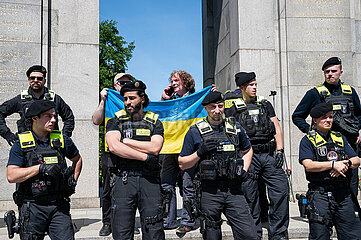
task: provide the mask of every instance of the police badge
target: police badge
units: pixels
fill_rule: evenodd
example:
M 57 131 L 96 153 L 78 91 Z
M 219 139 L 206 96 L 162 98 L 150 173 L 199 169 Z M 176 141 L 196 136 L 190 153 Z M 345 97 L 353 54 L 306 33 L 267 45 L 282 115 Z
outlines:
M 327 155 L 327 147 L 326 146 L 322 146 L 317 148 L 317 152 L 319 156 L 323 157 Z
M 327 159 L 330 161 L 337 161 L 338 157 L 338 155 L 335 151 L 331 151 L 327 153 Z
M 341 112 L 345 114 L 346 112 L 347 114 L 347 103 L 343 103 L 345 102 L 341 103 Z

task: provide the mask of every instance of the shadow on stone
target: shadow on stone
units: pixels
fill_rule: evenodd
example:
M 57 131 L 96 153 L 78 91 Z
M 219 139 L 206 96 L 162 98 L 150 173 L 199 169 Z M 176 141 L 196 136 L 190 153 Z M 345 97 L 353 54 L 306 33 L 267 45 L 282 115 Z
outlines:
M 78 219 L 73 219 L 72 221 L 74 228 L 75 233 L 80 231 L 81 228 L 87 226 L 91 225 L 92 224 L 100 221 L 100 219 L 93 219 L 85 218 L 82 218 Z

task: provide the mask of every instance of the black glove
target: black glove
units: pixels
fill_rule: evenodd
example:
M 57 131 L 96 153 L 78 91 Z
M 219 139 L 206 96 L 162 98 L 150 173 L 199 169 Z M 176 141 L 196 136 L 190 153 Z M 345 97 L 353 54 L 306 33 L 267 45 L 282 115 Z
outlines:
M 202 142 L 199 146 L 198 150 L 197 151 L 197 155 L 201 158 L 207 155 L 207 153 L 208 153 L 216 149 L 218 143 L 216 139 L 207 139 L 207 140 Z
M 279 153 L 276 153 L 275 157 L 275 161 L 274 166 L 276 168 L 282 168 L 284 159 L 283 153 L 277 152 Z
M 15 142 L 17 140 L 17 136 L 10 131 L 8 131 L 5 135 L 4 137 L 10 146 L 12 146 Z
M 45 176 L 55 177 L 61 173 L 61 166 L 58 164 L 41 164 L 39 168 L 39 173 L 43 174 Z
M 150 154 L 149 155 L 148 153 L 147 158 L 145 161 L 145 165 L 147 168 L 148 169 L 153 171 L 154 170 L 159 170 L 160 168 L 159 160 L 157 156 Z
M 248 172 L 243 169 L 242 169 L 240 173 L 239 175 L 238 173 L 239 179 L 243 182 L 245 182 L 249 177 L 249 176 Z

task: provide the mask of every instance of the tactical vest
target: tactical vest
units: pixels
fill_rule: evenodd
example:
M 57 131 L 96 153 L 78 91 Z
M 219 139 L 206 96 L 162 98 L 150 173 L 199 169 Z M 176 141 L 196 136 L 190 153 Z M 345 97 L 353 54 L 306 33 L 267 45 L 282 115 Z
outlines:
M 227 99 L 225 102 L 225 109 L 226 117 L 233 115 L 246 131 L 246 132 L 249 137 L 252 144 L 258 143 L 266 143 L 274 139 L 274 135 L 276 134 L 274 123 L 270 119 L 267 109 L 267 104 L 265 98 L 257 95 L 257 101 L 246 104 L 242 98 L 232 99 Z
M 358 135 L 358 120 L 354 114 L 354 104 L 352 98 L 352 90 L 351 86 L 341 83 L 341 95 L 332 95 L 328 89 L 324 85 L 320 85 L 315 87 L 319 94 L 322 102 L 330 102 L 333 106 L 333 116 L 334 114 L 333 128 L 331 128 L 341 132 L 347 136 L 350 135 Z
M 61 131 L 55 131 L 55 130 L 50 133 L 50 143 L 46 148 L 37 144 L 34 138 L 33 133 L 29 131 L 18 134 L 21 147 L 26 160 L 25 167 L 29 167 L 41 164 L 60 164 L 64 172 L 66 170 L 67 166 L 64 156 L 59 150 L 64 147 L 64 139 Z M 36 200 L 42 197 L 52 195 L 62 195 L 66 189 L 67 183 L 61 174 L 55 178 L 39 174 L 21 183 L 20 183 L 18 191 L 22 195 L 28 200 Z
M 312 144 L 316 157 L 316 161 L 322 162 L 333 161 L 342 161 L 347 159 L 346 155 L 344 151 L 344 143 L 341 134 L 337 132 L 331 131 L 330 134 L 330 139 L 327 141 L 317 132 L 313 130 L 306 135 L 309 140 Z M 319 183 L 323 184 L 332 182 L 333 183 L 341 182 L 342 181 L 346 181 L 344 177 L 340 176 L 336 178 L 330 176 L 330 170 L 320 172 L 306 172 L 306 178 L 309 182 L 314 183 Z M 349 169 L 346 174 L 350 176 L 351 172 Z
M 243 168 L 243 161 L 240 154 L 241 152 L 239 149 L 239 141 L 235 121 L 230 121 L 226 120 L 221 133 L 219 134 L 215 134 L 210 124 L 205 119 L 201 119 L 195 124 L 199 131 L 204 142 L 208 139 L 215 139 L 218 143 L 216 151 L 208 154 L 205 158 L 200 160 L 198 167 L 201 180 L 210 180 L 223 179 L 238 180 L 240 175 Z
M 30 106 L 35 100 L 33 98 L 31 94 L 29 94 L 28 89 L 24 89 L 26 90 L 22 90 L 20 95 L 21 101 L 21 106 L 22 106 L 20 111 L 21 120 L 20 118 L 17 122 L 18 131 L 19 133 L 23 132 L 27 130 L 25 126 L 25 114 L 27 110 Z M 54 92 L 50 90 L 48 92 L 44 94 L 44 99 L 51 101 L 54 101 L 55 97 L 55 92 Z
M 145 112 L 143 119 L 136 121 L 131 121 L 130 117 L 124 109 L 123 109 L 115 113 L 115 115 L 119 121 L 119 130 L 121 133 L 121 142 L 125 138 L 133 139 L 139 141 L 151 141 L 151 137 L 153 136 L 155 125 L 157 121 L 159 115 L 154 113 L 150 111 Z M 116 160 L 116 166 L 120 171 L 128 170 L 143 171 L 147 171 L 144 162 L 136 160 L 128 159 L 124 158 L 111 154 L 111 157 Z

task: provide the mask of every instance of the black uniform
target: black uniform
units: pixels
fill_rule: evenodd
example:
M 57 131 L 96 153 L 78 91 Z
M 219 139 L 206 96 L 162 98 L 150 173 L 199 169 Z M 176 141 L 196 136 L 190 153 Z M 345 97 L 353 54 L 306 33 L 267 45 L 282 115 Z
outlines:
M 198 173 L 196 179 L 201 180 L 201 198 L 195 201 L 200 202 L 199 206 L 205 218 L 205 226 L 204 239 L 222 239 L 221 226 L 221 213 L 223 212 L 231 226 L 234 239 L 256 239 L 256 229 L 245 198 L 241 190 L 243 166 L 243 161 L 240 157 L 241 151 L 249 149 L 251 146 L 247 136 L 243 128 L 237 123 L 229 124 L 226 128 L 224 122 L 220 125 L 214 126 L 209 124 L 204 120 L 200 120 L 190 128 L 185 137 L 180 156 L 187 156 L 192 154 L 197 151 L 201 143 L 211 138 L 216 140 L 218 146 L 216 152 L 210 152 L 207 157 L 200 159 L 198 166 Z
M 163 220 L 163 212 L 160 179 L 159 175 L 160 169 L 150 169 L 144 162 L 130 159 L 122 158 L 115 155 L 111 154 L 112 159 L 116 162 L 116 171 L 113 175 L 114 186 L 112 188 L 112 212 L 111 223 L 113 239 L 133 239 L 134 235 L 135 214 L 138 207 L 141 219 L 142 235 L 143 239 L 165 239 L 162 220 Z M 157 135 L 164 136 L 163 124 L 157 118 L 158 115 L 148 111 L 144 115 L 143 119 L 136 121 L 131 121 L 125 110 L 121 110 L 114 115 L 118 116 L 108 121 L 107 126 L 107 132 L 112 131 L 120 131 L 122 139 L 127 138 L 133 139 L 139 141 L 150 141 L 152 136 Z
M 306 178 L 309 182 L 307 196 L 309 203 L 308 210 L 309 226 L 310 230 L 309 239 L 330 239 L 332 232 L 332 226 L 335 226 L 338 239 L 361 239 L 361 221 L 355 214 L 352 198 L 350 194 L 350 181 L 351 170 L 346 171 L 346 178 L 340 175 L 339 177 L 330 177 L 330 170 L 319 172 L 306 172 Z M 299 160 L 301 164 L 304 159 L 309 159 L 313 161 L 342 161 L 356 156 L 356 154 L 348 143 L 345 137 L 338 133 L 330 131 L 326 136 L 316 131 L 312 131 L 302 139 L 299 148 Z
M 67 169 L 65 157 L 71 159 L 75 157 L 79 154 L 78 150 L 70 138 L 60 132 L 53 131 L 50 135 L 48 141 L 44 142 L 37 138 L 37 136 L 31 132 L 25 132 L 19 135 L 19 139 L 11 148 L 9 157 L 8 166 L 13 165 L 21 167 L 28 167 L 40 164 L 59 164 L 62 168 L 62 174 L 55 178 L 39 174 L 19 184 L 16 194 L 16 203 L 19 207 L 21 225 L 20 232 L 20 236 L 22 240 L 43 239 L 47 232 L 51 239 L 67 240 L 74 239 L 74 233 L 70 213 L 70 206 L 68 197 L 75 191 L 75 185 L 71 186 L 69 184 L 73 177 L 71 167 Z M 50 142 L 54 139 L 60 139 L 61 146 L 57 148 Z
M 23 90 L 22 93 L 0 105 L 0 135 L 6 139 L 11 133 L 9 129 L 6 124 L 5 118 L 14 113 L 18 113 L 20 115 L 20 119 L 17 122 L 18 133 L 26 131 L 25 116 L 25 112 L 26 110 L 34 100 L 38 100 L 33 94 L 32 88 L 31 90 L 30 86 L 28 90 Z M 74 117 L 73 113 L 71 109 L 60 96 L 49 90 L 48 88 L 44 87 L 44 95 L 38 99 L 47 99 L 51 101 L 54 101 L 56 114 L 62 118 L 63 124 L 63 133 L 68 136 L 71 136 L 75 125 L 74 121 Z M 59 130 L 58 121 L 53 129 Z
M 335 85 L 325 82 L 321 85 L 307 91 L 303 98 L 296 108 L 292 116 L 293 123 L 304 133 L 308 133 L 310 125 L 305 120 L 314 106 L 322 102 L 331 102 L 334 107 L 334 120 L 332 130 L 340 132 L 345 136 L 352 147 L 356 152 L 356 141 L 359 133 L 358 132 L 361 127 L 361 107 L 359 98 L 354 88 L 339 81 L 339 83 Z M 353 174 L 351 182 L 351 190 L 356 197 L 358 193 L 358 169 L 356 168 L 352 170 Z
M 241 97 L 235 100 L 235 97 L 231 95 L 231 99 L 226 101 L 226 116 L 235 116 L 237 121 L 242 125 L 250 139 L 254 153 L 251 165 L 249 170 L 251 177 L 242 185 L 242 189 L 250 206 L 257 230 L 258 238 L 262 238 L 262 226 L 260 212 L 261 212 L 260 205 L 258 183 L 258 179 L 262 179 L 267 187 L 268 195 L 270 200 L 269 213 L 269 239 L 277 239 L 287 236 L 287 231 L 289 223 L 289 189 L 287 177 L 282 168 L 274 168 L 275 160 L 274 154 L 276 149 L 276 143 L 274 139 L 275 132 L 275 127 L 270 118 L 275 117 L 275 113 L 271 104 L 265 99 L 259 96 L 252 102 L 246 104 Z M 229 98 L 226 94 L 226 99 Z

